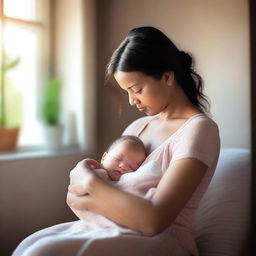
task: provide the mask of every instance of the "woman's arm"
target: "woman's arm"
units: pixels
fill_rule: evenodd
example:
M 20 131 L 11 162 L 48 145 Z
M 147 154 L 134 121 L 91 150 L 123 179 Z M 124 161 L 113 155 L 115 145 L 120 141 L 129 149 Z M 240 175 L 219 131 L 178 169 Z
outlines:
M 88 179 L 84 185 L 89 196 L 76 197 L 68 202 L 71 206 L 80 210 L 88 210 L 102 215 L 122 225 L 140 232 L 146 235 L 154 235 L 160 232 L 168 226 L 176 217 L 188 201 L 199 184 L 207 169 L 205 164 L 198 160 L 190 158 L 186 158 L 171 163 L 169 167 L 161 179 L 157 188 L 155 194 L 151 200 L 147 200 L 142 198 L 120 190 L 114 186 L 106 182 L 95 175 L 91 175 L 89 170 L 85 171 L 88 175 Z M 81 173 L 81 170 L 76 171 Z

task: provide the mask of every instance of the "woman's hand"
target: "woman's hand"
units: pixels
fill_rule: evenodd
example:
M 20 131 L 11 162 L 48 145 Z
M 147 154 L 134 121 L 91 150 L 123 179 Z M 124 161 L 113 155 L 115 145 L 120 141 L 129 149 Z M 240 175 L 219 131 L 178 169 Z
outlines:
M 95 177 L 95 173 L 91 170 L 94 169 L 99 168 L 101 165 L 96 161 L 92 159 L 85 159 L 81 161 L 80 161 L 72 171 L 71 169 L 70 175 L 70 179 L 69 192 L 77 196 L 81 196 L 86 194 L 88 193 L 88 189 L 92 181 Z
M 68 205 L 71 209 L 80 211 L 87 210 L 88 210 L 89 206 L 88 205 L 92 199 L 90 195 L 86 195 L 81 197 L 82 196 L 76 196 L 73 194 L 69 192 L 68 192 L 66 201 Z

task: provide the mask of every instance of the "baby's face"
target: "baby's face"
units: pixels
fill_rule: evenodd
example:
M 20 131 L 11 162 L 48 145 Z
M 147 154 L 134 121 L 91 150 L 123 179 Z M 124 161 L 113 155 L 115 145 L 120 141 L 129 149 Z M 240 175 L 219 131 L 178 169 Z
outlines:
M 119 143 L 115 146 L 107 153 L 105 153 L 103 157 L 101 162 L 103 166 L 108 172 L 108 173 L 112 180 L 119 180 L 121 175 L 125 174 L 126 173 L 135 171 L 141 165 L 144 160 L 146 156 L 144 151 L 140 148 L 137 146 L 133 146 L 135 145 L 130 143 L 130 142 L 125 141 Z

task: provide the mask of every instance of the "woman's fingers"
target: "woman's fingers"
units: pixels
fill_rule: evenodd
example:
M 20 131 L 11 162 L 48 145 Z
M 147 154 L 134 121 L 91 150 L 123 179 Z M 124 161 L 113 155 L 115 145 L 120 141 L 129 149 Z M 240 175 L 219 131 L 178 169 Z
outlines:
M 92 163 L 94 164 L 98 162 L 92 159 L 86 159 L 77 163 L 77 164 L 74 169 L 73 168 L 70 172 L 70 184 L 69 191 L 75 195 L 80 196 L 85 194 L 88 192 L 88 188 L 95 175 L 94 171 L 93 171 L 85 165 Z
M 85 194 L 86 194 L 85 187 L 84 188 L 83 183 L 76 185 L 69 185 L 69 192 L 77 196 L 81 196 Z
M 70 184 L 73 185 L 81 183 L 81 180 L 84 178 L 86 178 L 88 171 L 84 164 L 84 160 L 83 160 L 79 162 L 78 162 L 75 167 L 71 170 L 69 175 L 70 179 Z
M 67 194 L 66 202 L 71 208 L 72 206 L 72 205 L 74 201 L 75 196 L 71 193 L 69 191 Z
M 71 193 L 68 193 L 67 195 L 67 199 L 66 201 L 69 206 L 74 209 L 79 210 L 86 210 L 88 209 L 88 205 L 90 201 L 91 200 L 92 200 L 90 196 L 89 195 L 85 195 L 81 197 L 76 196 Z

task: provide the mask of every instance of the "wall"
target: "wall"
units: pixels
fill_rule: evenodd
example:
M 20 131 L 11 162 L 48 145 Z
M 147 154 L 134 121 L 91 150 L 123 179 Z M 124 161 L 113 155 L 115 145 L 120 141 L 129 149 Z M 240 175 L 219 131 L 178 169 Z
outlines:
M 62 116 L 62 121 L 66 127 L 66 133 L 65 142 L 68 144 L 74 144 L 79 143 L 84 150 L 89 147 L 92 151 L 95 144 L 94 138 L 95 124 L 95 102 L 94 69 L 95 65 L 94 48 L 95 42 L 94 11 L 94 5 L 92 0 L 77 0 L 73 1 L 67 0 L 55 0 L 56 6 L 54 16 L 54 21 L 56 25 L 55 42 L 56 74 L 61 80 L 64 91 L 62 95 L 63 108 L 65 115 Z
M 31 159 L 12 161 L 0 162 L 0 231 L 0 255 L 9 255 L 21 240 L 30 234 L 45 227 L 64 222 L 75 220 L 76 218 L 69 208 L 66 205 L 66 195 L 69 178 L 69 172 L 83 157 L 81 154 L 67 156 L 36 159 Z
M 98 24 L 98 69 L 99 73 L 98 88 L 98 94 L 100 98 L 98 123 L 102 124 L 98 128 L 99 148 L 100 153 L 129 123 L 140 115 L 126 104 L 124 111 L 125 118 L 118 119 L 117 110 L 117 105 L 103 88 L 103 82 L 105 66 L 113 51 L 119 44 L 131 28 L 147 25 L 155 26 L 167 34 L 179 48 L 193 54 L 196 62 L 196 69 L 203 78 L 205 83 L 205 92 L 211 100 L 211 110 L 213 118 L 219 125 L 222 143 L 222 147 L 237 147 L 250 148 L 250 103 L 249 92 L 250 88 L 249 73 L 249 43 L 248 2 L 243 0 L 168 0 L 98 0 L 97 4 Z

